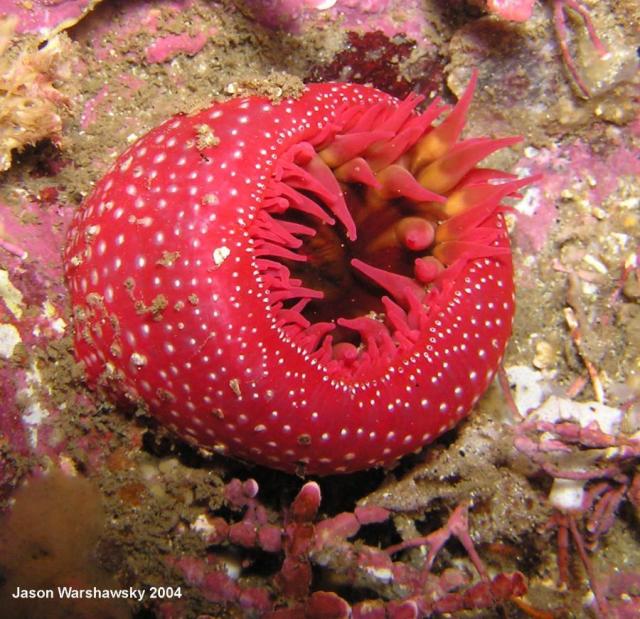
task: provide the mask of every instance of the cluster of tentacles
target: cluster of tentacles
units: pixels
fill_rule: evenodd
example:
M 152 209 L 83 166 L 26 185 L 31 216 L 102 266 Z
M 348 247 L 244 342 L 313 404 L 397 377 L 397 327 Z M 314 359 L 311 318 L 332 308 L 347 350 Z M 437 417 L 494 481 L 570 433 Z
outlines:
M 281 332 L 333 376 L 354 376 L 403 350 L 410 350 L 424 333 L 426 320 L 449 283 L 469 260 L 509 254 L 508 242 L 498 222 L 501 200 L 531 181 L 500 171 L 475 166 L 496 150 L 519 142 L 518 136 L 495 139 L 484 137 L 459 140 L 477 79 L 476 75 L 456 106 L 439 125 L 433 123 L 449 108 L 436 99 L 421 113 L 415 112 L 423 97 L 411 95 L 403 101 L 385 100 L 373 105 L 347 105 L 310 140 L 296 143 L 279 159 L 252 231 L 261 278 L 268 292 L 270 306 Z

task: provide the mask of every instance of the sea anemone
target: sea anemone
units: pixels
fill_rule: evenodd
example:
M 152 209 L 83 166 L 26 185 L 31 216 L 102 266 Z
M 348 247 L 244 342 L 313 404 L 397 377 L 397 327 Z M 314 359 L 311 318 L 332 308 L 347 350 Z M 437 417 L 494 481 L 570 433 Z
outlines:
M 453 427 L 470 411 L 493 377 L 509 337 L 514 307 L 511 257 L 501 201 L 531 181 L 477 165 L 494 151 L 515 144 L 519 137 L 460 139 L 476 80 L 475 76 L 453 111 L 437 99 L 419 113 L 422 97 L 410 96 L 402 101 L 370 87 L 341 83 L 308 84 L 300 97 L 274 102 L 255 96 L 230 100 L 194 114 L 175 116 L 147 134 L 123 153 L 76 214 L 64 258 L 73 305 L 78 359 L 84 363 L 89 380 L 143 404 L 155 418 L 189 441 L 208 449 L 291 472 L 325 474 L 389 465 Z

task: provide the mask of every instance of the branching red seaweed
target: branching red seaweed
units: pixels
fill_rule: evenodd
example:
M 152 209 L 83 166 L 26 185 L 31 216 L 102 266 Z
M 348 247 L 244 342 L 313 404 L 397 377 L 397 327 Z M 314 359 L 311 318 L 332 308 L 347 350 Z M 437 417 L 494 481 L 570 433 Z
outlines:
M 309 482 L 304 485 L 279 524 L 273 524 L 258 496 L 258 484 L 253 480 L 241 481 L 235 478 L 224 488 L 228 505 L 235 510 L 244 510 L 241 519 L 232 523 L 220 517 L 205 517 L 197 525 L 209 544 L 220 549 L 209 554 L 205 560 L 188 557 L 172 560 L 173 564 L 190 584 L 200 589 L 208 600 L 239 606 L 250 616 L 259 616 L 268 619 L 296 619 L 300 617 L 352 617 L 358 619 L 426 617 L 434 614 L 491 608 L 525 594 L 526 588 L 524 576 L 520 572 L 491 574 L 476 551 L 470 536 L 467 504 L 456 508 L 442 527 L 428 535 L 385 548 L 371 546 L 356 538 L 364 525 L 389 523 L 393 515 L 389 510 L 374 506 L 358 507 L 352 512 L 343 512 L 333 517 L 317 519 L 322 495 L 317 483 Z M 273 585 L 270 589 L 253 587 L 248 580 L 231 572 L 221 552 L 230 544 L 282 556 L 281 566 L 271 580 Z M 330 571 L 334 579 L 366 592 L 378 592 L 378 597 L 350 603 L 335 591 L 314 591 L 312 575 L 313 569 Z M 435 558 L 453 536 L 460 541 L 477 573 L 475 579 L 464 567 L 449 568 L 439 572 L 433 571 Z M 429 549 L 425 559 L 417 564 L 392 559 L 409 549 L 419 547 Z

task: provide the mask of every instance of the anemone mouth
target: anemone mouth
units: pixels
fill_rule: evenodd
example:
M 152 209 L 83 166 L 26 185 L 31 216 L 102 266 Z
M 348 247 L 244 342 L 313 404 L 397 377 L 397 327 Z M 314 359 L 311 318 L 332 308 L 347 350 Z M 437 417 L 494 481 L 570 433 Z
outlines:
M 476 167 L 488 154 L 519 141 L 514 137 L 500 139 L 478 138 L 459 141 L 476 81 L 475 75 L 456 107 L 436 126 L 432 123 L 449 108 L 436 99 L 420 114 L 416 109 L 423 99 L 413 95 L 402 101 L 384 99 L 372 105 L 345 105 L 312 139 L 294 144 L 277 161 L 274 172 L 264 191 L 262 204 L 251 230 L 258 279 L 266 291 L 268 306 L 282 335 L 335 377 L 355 380 L 377 366 L 387 367 L 399 353 L 413 349 L 425 332 L 431 309 L 435 306 L 447 280 L 455 278 L 458 266 L 471 259 L 505 255 L 509 252 L 499 227 L 490 222 L 500 208 L 502 200 L 529 182 L 499 171 Z

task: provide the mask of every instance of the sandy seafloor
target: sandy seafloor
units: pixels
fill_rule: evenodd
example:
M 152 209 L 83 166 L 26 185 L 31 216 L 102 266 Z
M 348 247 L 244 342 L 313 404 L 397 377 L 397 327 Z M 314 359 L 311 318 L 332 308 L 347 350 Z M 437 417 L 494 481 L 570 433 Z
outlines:
M 222 486 L 232 478 L 255 479 L 274 524 L 303 484 L 299 478 L 196 451 L 158 428 L 142 411 L 120 410 L 88 390 L 73 359 L 68 300 L 62 279 L 61 250 L 70 216 L 117 155 L 141 134 L 176 112 L 198 110 L 213 99 L 258 92 L 272 96 L 298 88 L 301 81 L 337 79 L 365 82 L 404 96 L 410 90 L 455 101 L 476 66 L 481 84 L 472 106 L 468 131 L 476 135 L 524 135 L 524 143 L 500 155 L 493 164 L 524 174 L 543 173 L 543 179 L 528 189 L 509 219 L 516 270 L 517 316 L 504 363 L 514 396 L 523 414 L 553 395 L 579 403 L 603 399 L 613 411 L 612 441 L 631 445 L 640 428 L 640 283 L 635 265 L 640 219 L 637 54 L 640 9 L 634 0 L 585 1 L 610 56 L 599 58 L 575 15 L 567 20 L 570 51 L 591 96 L 582 96 L 561 60 L 550 3 L 538 2 L 529 21 L 517 25 L 486 14 L 481 2 L 423 0 L 406 2 L 339 2 L 332 7 L 291 12 L 299 3 L 176 1 L 104 1 L 94 7 L 82 2 L 2 2 L 0 10 L 35 20 L 64 6 L 72 12 L 57 41 L 63 51 L 48 70 L 59 97 L 60 126 L 17 154 L 0 179 L 0 506 L 4 513 L 0 541 L 0 617 L 251 617 L 234 602 L 218 602 L 219 593 L 189 579 L 173 560 L 215 554 L 244 583 L 271 590 L 280 558 L 227 545 L 211 549 L 195 523 L 218 515 L 236 521 L 240 516 L 223 505 Z M 490 574 L 520 570 L 528 582 L 527 596 L 489 609 L 459 612 L 464 617 L 597 617 L 590 581 L 573 540 L 569 544 L 568 582 L 559 585 L 557 515 L 563 500 L 550 472 L 514 446 L 516 420 L 498 386 L 493 385 L 465 423 L 391 470 L 319 479 L 323 495 L 321 519 L 361 505 L 379 505 L 393 511 L 391 522 L 366 529 L 360 542 L 379 547 L 437 529 L 456 506 L 468 501 L 471 537 Z M 618 471 L 616 479 L 595 476 L 585 489 L 598 485 L 619 498 L 607 529 L 587 550 L 593 577 L 609 602 L 610 617 L 632 617 L 640 605 L 640 488 L 629 485 L 640 463 L 639 448 L 623 461 L 607 452 Z M 182 599 L 161 602 L 10 600 L 14 588 L 44 588 L 67 584 L 117 589 L 156 585 L 181 587 Z M 325 568 L 315 565 L 313 589 L 336 590 L 351 604 L 365 598 L 392 599 L 401 595 L 390 586 L 359 588 L 354 577 L 339 573 L 340 556 L 331 558 Z M 29 32 L 17 36 L 0 60 L 3 85 L 23 54 L 35 55 L 43 37 Z M 574 469 L 604 466 L 607 453 L 575 444 L 564 462 L 544 453 L 540 460 Z M 479 579 L 460 544 L 453 541 L 439 554 L 434 573 L 455 567 L 475 582 Z M 395 558 L 415 566 L 425 557 L 418 548 Z M 578 320 L 581 338 L 578 344 L 567 323 L 567 307 Z M 592 511 L 573 515 L 585 538 Z M 604 392 L 595 389 L 586 365 L 590 363 Z M 3 141 L 13 119 L 0 115 Z

